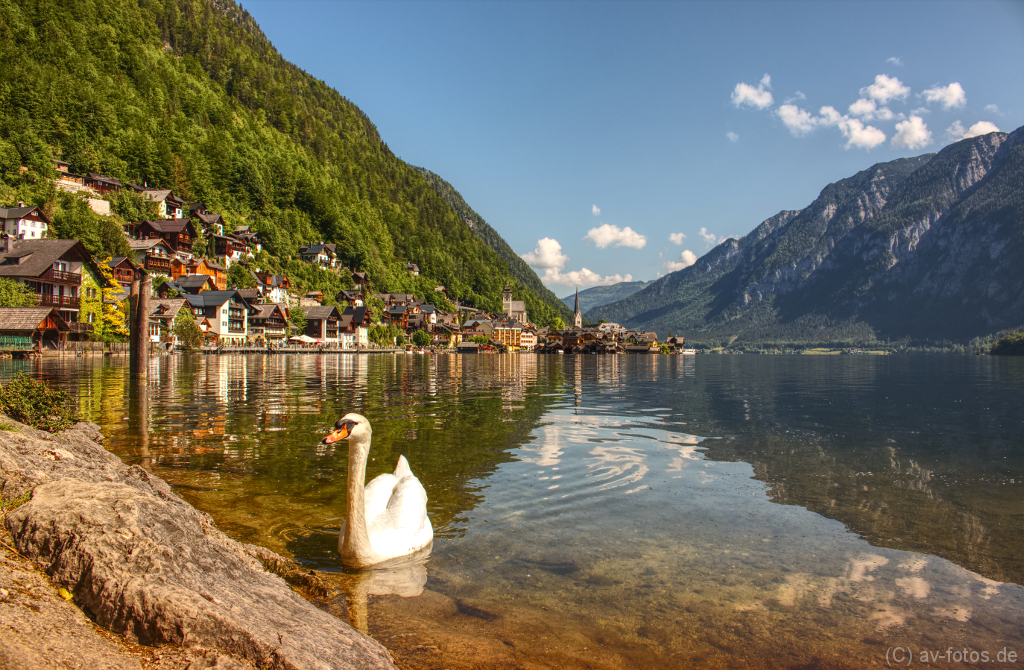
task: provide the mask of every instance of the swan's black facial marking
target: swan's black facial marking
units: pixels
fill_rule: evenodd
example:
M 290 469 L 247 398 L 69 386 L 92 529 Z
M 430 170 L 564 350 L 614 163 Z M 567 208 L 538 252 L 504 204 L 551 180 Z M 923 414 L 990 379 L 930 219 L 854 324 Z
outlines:
M 335 423 L 335 430 L 323 438 L 322 442 L 329 444 L 349 437 L 357 424 L 354 420 L 341 418 Z

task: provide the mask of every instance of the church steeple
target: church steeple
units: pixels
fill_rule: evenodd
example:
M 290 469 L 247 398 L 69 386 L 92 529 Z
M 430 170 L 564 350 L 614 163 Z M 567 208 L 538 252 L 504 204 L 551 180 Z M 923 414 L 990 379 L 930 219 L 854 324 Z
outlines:
M 576 290 L 575 304 L 574 315 L 574 328 L 582 328 L 582 314 L 580 308 L 579 299 L 579 295 L 578 284 Z

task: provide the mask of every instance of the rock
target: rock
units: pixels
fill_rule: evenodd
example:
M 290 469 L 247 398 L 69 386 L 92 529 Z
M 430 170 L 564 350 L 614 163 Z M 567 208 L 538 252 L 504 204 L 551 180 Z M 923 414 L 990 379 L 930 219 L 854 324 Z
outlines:
M 53 580 L 73 593 L 74 602 L 105 628 L 147 645 L 168 644 L 216 649 L 246 660 L 257 667 L 300 669 L 359 668 L 395 668 L 385 647 L 301 598 L 279 577 L 266 571 L 262 564 L 277 556 L 263 549 L 259 560 L 215 527 L 211 518 L 176 496 L 165 482 L 137 466 L 126 466 L 98 444 L 98 431 L 81 425 L 44 441 L 27 426 L 18 433 L 0 433 L 0 465 L 4 498 L 11 499 L 32 488 L 32 500 L 8 514 L 5 522 L 19 552 L 39 564 Z

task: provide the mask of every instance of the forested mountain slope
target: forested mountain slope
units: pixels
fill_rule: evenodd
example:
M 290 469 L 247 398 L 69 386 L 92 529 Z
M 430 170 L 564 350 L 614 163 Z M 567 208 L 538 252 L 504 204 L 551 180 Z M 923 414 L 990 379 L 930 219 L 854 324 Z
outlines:
M 878 339 L 908 340 L 920 343 L 962 342 L 1024 323 L 1024 276 L 1019 272 L 1024 256 L 1024 129 L 961 140 L 934 154 L 880 164 L 826 187 L 805 210 L 780 212 L 741 239 L 725 241 L 688 268 L 662 278 L 627 299 L 592 310 L 590 318 L 605 318 L 631 326 L 686 335 L 691 341 L 778 344 L 814 342 L 868 344 Z
M 415 168 L 424 176 L 442 198 L 465 220 L 472 221 L 472 231 L 506 263 L 513 276 L 523 285 L 532 291 L 544 302 L 558 310 L 562 318 L 571 322 L 572 310 L 566 308 L 550 290 L 544 286 L 537 275 L 494 229 L 467 204 L 462 196 L 453 186 L 438 175 L 424 168 Z M 532 310 L 528 304 L 528 314 L 532 315 Z
M 337 92 L 286 61 L 269 42 L 250 15 L 231 0 L 78 0 L 66 3 L 0 0 L 0 198 L 42 204 L 59 219 L 67 202 L 49 187 L 50 158 L 63 158 L 75 173 L 96 172 L 173 191 L 188 200 L 205 202 L 231 224 L 248 223 L 261 235 L 270 254 L 282 260 L 295 255 L 300 244 L 322 240 L 338 243 L 342 263 L 369 272 L 374 289 L 430 294 L 438 283 L 447 287 L 450 297 L 498 311 L 502 286 L 510 281 L 536 321 L 547 323 L 558 312 L 518 282 L 500 256 L 476 237 L 420 173 L 393 155 L 367 116 Z M 405 261 L 417 262 L 422 274 L 415 278 L 403 270 Z

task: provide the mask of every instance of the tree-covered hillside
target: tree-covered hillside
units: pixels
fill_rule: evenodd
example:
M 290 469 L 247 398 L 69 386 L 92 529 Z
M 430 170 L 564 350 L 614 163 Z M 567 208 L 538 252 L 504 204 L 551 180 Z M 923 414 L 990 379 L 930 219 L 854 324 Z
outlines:
M 446 286 L 449 297 L 498 311 L 502 286 L 509 281 L 529 304 L 532 319 L 545 324 L 558 313 L 516 280 L 501 257 L 476 237 L 420 173 L 393 155 L 365 114 L 338 93 L 283 59 L 244 10 L 230 0 L 80 0 L 73 2 L 0 0 L 0 205 L 20 199 L 40 205 L 59 219 L 69 204 L 58 198 L 48 178 L 53 176 L 51 158 L 64 159 L 77 174 L 90 171 L 170 190 L 191 201 L 202 201 L 232 224 L 250 223 L 263 239 L 268 252 L 283 261 L 295 255 L 299 245 L 320 240 L 337 242 L 342 263 L 368 272 L 375 289 L 430 295 L 437 284 Z M 85 235 L 88 227 L 112 229 L 106 219 L 81 212 L 74 229 Z M 415 262 L 422 269 L 418 278 L 404 271 L 404 262 Z

